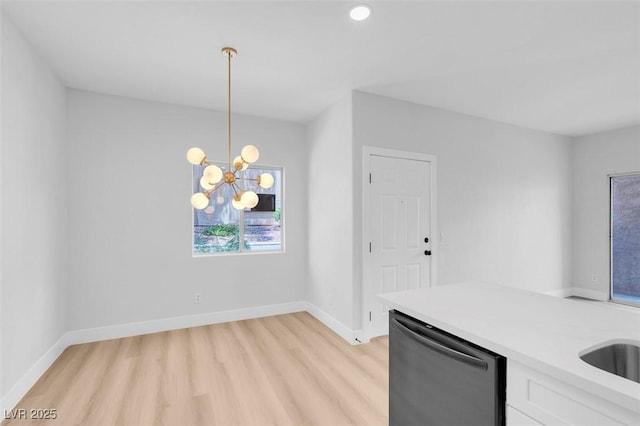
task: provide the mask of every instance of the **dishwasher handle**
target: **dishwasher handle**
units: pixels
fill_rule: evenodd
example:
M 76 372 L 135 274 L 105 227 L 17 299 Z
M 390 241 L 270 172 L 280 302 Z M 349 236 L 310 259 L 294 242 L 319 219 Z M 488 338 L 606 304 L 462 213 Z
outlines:
M 488 363 L 480 358 L 462 352 L 448 346 L 446 346 L 436 341 L 422 335 L 408 327 L 404 322 L 396 318 L 391 318 L 391 321 L 395 323 L 399 329 L 401 331 L 417 340 L 421 343 L 445 355 L 465 363 L 472 366 L 486 370 L 488 369 Z

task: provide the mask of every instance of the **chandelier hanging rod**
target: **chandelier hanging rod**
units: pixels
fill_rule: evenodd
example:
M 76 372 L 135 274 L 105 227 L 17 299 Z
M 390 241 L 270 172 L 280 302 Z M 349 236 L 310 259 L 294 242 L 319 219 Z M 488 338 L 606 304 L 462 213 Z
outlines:
M 228 161 L 229 169 L 230 171 L 232 166 L 231 155 L 231 123 L 232 119 L 231 114 L 231 61 L 233 57 L 237 54 L 237 50 L 233 48 L 229 47 L 224 47 L 222 50 L 223 54 L 227 57 L 228 66 L 227 67 L 228 74 L 227 89 L 228 87 L 227 93 L 228 103 L 227 101 L 228 121 Z

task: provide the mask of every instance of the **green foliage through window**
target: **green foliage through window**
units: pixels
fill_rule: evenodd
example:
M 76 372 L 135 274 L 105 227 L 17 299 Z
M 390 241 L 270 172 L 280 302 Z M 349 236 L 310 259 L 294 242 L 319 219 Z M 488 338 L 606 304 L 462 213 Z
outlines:
M 207 227 L 202 233 L 203 235 L 210 236 L 231 236 L 239 234 L 239 228 L 237 225 L 225 224 L 218 224 L 211 226 Z

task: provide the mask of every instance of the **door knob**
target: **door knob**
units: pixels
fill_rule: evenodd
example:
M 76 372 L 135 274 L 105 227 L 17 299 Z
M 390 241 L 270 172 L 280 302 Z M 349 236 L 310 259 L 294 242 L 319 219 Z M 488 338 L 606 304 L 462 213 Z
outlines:
M 432 254 L 431 250 L 425 250 L 424 253 L 426 256 L 430 256 Z

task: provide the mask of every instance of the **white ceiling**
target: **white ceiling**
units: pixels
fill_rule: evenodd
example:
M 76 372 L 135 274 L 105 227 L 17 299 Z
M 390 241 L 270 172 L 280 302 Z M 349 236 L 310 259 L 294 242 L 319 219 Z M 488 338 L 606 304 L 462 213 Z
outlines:
M 353 89 L 401 99 L 559 134 L 578 135 L 640 123 L 640 2 L 473 1 L 469 2 L 370 1 L 375 11 L 369 21 L 353 22 L 347 16 L 352 1 L 219 2 L 215 1 L 35 1 L 3 1 L 3 10 L 69 87 L 157 101 L 226 110 L 226 62 L 219 49 L 229 44 L 240 51 L 233 63 L 233 111 L 305 123 Z

